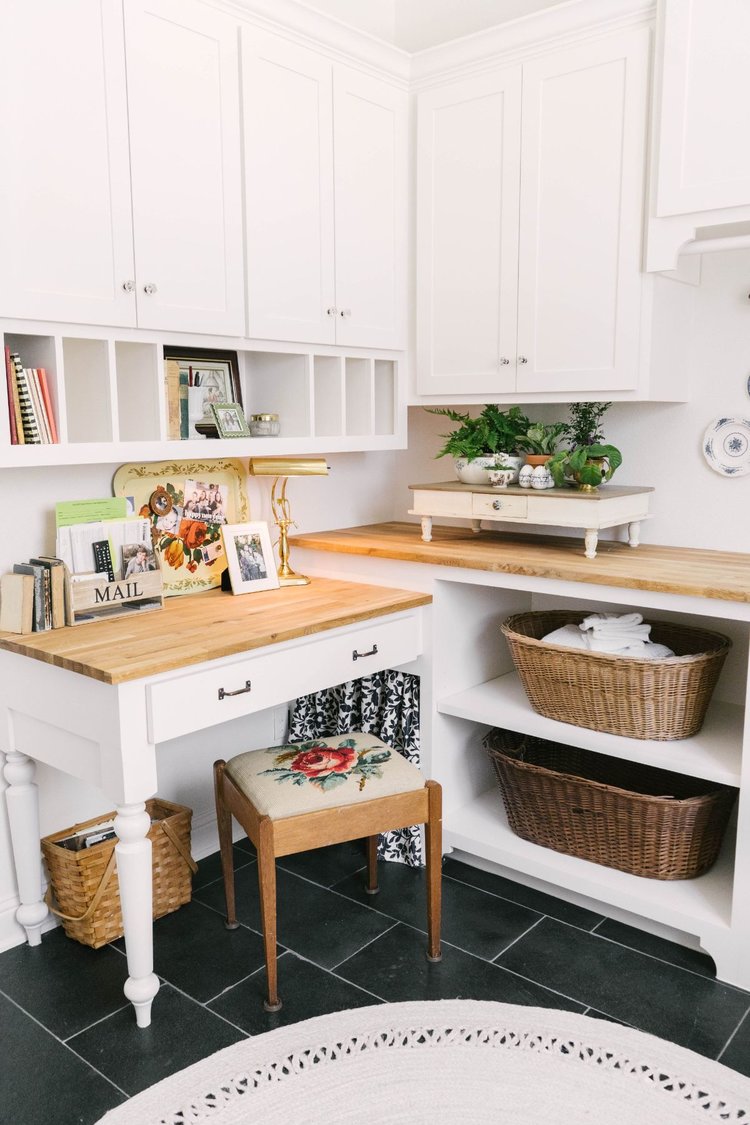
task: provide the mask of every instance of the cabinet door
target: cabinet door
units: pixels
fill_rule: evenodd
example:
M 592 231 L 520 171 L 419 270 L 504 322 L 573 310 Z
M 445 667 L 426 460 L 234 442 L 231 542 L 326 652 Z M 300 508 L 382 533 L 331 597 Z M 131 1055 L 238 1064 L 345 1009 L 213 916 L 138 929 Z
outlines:
M 124 58 L 121 12 L 118 0 L 4 0 L 0 6 L 0 40 L 4 45 L 0 79 L 0 147 L 5 161 L 0 183 L 0 302 L 4 316 L 121 325 L 135 324 L 135 299 L 123 286 L 133 279 L 133 261 Z
M 244 334 L 244 291 L 242 238 L 238 27 L 234 19 L 193 0 L 125 0 L 125 17 L 138 313 L 138 322 L 141 327 L 240 335 Z
M 318 343 L 335 341 L 336 322 L 333 241 L 332 63 L 321 55 L 250 27 L 242 30 L 249 335 L 253 337 Z
M 421 394 L 480 394 L 515 390 L 519 182 L 520 173 L 521 69 L 514 67 L 419 94 L 418 105 L 417 215 L 417 386 Z
M 336 342 L 345 345 L 397 348 L 405 346 L 403 326 L 405 294 L 407 184 L 406 179 L 406 94 L 388 84 L 338 65 L 334 72 L 334 124 L 335 260 L 337 321 Z
M 662 45 L 663 49 L 661 106 L 658 142 L 658 174 L 657 215 L 664 216 L 750 204 L 750 148 L 746 142 L 750 132 L 750 4 L 745 0 L 667 0 L 663 5 Z
M 524 67 L 522 170 L 519 264 L 518 365 L 518 391 L 603 392 L 637 386 L 641 289 L 641 251 L 650 32 L 639 28 L 534 60 Z

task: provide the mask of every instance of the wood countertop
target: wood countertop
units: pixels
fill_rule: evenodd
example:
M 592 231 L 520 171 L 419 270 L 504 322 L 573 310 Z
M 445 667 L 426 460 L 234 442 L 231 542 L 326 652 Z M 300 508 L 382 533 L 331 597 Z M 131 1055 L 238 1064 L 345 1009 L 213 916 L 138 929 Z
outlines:
M 28 635 L 0 633 L 0 650 L 17 653 L 112 684 L 137 679 L 232 655 L 431 603 L 431 595 L 385 587 L 315 577 L 308 586 L 289 586 L 237 597 L 219 590 L 167 598 L 161 610 Z
M 621 486 L 603 485 L 589 492 L 571 488 L 555 488 L 535 490 L 514 485 L 510 485 L 500 488 L 489 485 L 472 485 L 453 480 L 444 482 L 408 485 L 409 489 L 415 491 L 432 491 L 475 494 L 475 493 L 490 494 L 501 497 L 508 494 L 530 497 L 542 496 L 546 499 L 600 502 L 627 496 L 641 495 L 655 491 L 654 487 L 638 486 Z
M 290 542 L 299 547 L 323 551 L 402 560 L 446 566 L 655 591 L 738 602 L 750 602 L 750 554 L 641 544 L 635 549 L 622 542 L 599 541 L 596 558 L 585 559 L 580 538 L 483 531 L 478 535 L 464 528 L 433 525 L 431 542 L 422 541 L 420 525 L 401 521 L 291 536 Z

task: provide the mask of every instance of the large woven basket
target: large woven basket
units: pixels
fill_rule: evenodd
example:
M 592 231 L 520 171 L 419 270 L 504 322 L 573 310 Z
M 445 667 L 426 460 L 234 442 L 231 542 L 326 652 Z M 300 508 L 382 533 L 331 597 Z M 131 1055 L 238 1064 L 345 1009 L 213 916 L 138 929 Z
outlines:
M 123 935 L 122 915 L 114 849 L 117 841 L 112 839 L 79 851 L 70 851 L 57 842 L 88 828 L 93 828 L 115 817 L 110 813 L 42 838 L 41 845 L 51 881 L 46 900 L 51 910 L 60 918 L 67 936 L 97 949 Z M 190 852 L 192 809 L 159 799 L 146 801 L 146 809 L 152 820 L 148 836 L 152 845 L 153 892 L 153 918 L 159 918 L 191 900 L 192 875 L 197 869 Z M 57 908 L 52 904 L 50 890 L 54 892 Z
M 549 718 L 599 731 L 638 739 L 669 740 L 687 738 L 699 731 L 731 641 L 720 633 L 663 621 L 651 623 L 651 641 L 667 645 L 677 655 L 655 661 L 641 660 L 546 643 L 540 638 L 563 625 L 582 622 L 588 610 L 530 611 L 509 617 L 501 626 L 520 678 L 533 709 Z
M 484 744 L 493 765 L 511 829 L 520 837 L 546 847 L 636 875 L 665 880 L 694 878 L 708 869 L 716 859 L 736 795 L 734 789 L 667 771 L 496 728 L 485 737 Z

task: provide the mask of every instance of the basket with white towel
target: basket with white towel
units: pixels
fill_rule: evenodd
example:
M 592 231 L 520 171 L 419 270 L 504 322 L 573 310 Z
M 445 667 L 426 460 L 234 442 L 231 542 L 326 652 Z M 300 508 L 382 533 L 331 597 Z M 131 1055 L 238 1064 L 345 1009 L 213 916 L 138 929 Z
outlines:
M 592 614 L 586 609 L 518 613 L 505 621 L 501 627 L 530 704 L 538 713 L 559 721 L 608 733 L 639 739 L 668 740 L 687 738 L 699 731 L 731 642 L 722 634 L 673 622 L 644 622 L 640 614 Z

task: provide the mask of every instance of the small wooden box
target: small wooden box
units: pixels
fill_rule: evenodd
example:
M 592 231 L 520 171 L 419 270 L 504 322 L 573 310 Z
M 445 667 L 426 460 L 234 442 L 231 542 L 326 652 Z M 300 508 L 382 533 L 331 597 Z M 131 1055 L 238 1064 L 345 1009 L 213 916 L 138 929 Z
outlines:
M 89 580 L 78 580 L 66 570 L 66 595 L 67 625 L 74 625 L 163 608 L 163 583 L 161 571 L 157 570 L 131 576 L 130 578 L 112 582 L 97 580 L 94 576 Z

